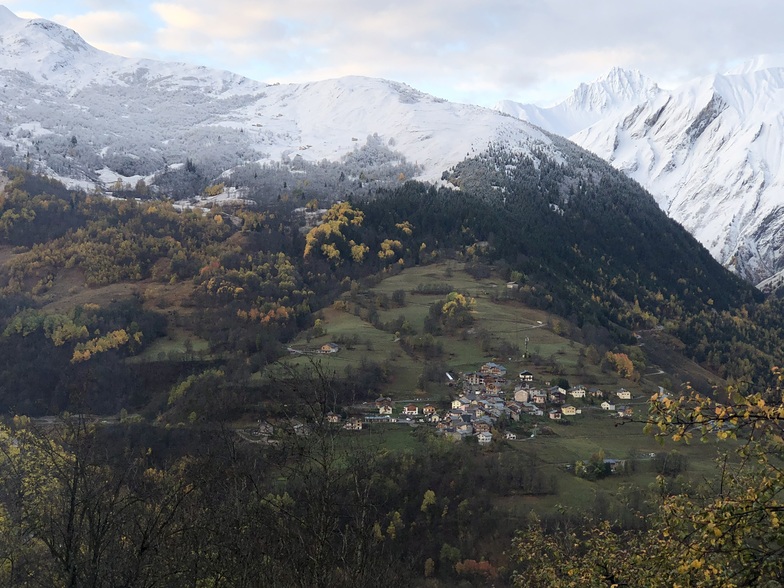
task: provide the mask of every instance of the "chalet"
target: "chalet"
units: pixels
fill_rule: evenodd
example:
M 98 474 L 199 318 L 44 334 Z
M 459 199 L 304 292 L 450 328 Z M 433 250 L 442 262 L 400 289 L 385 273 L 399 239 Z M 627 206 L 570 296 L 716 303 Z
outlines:
M 512 290 L 519 290 L 520 286 L 517 282 L 511 281 L 506 283 L 506 288 Z
M 379 396 L 376 400 L 375 402 L 376 408 L 380 408 L 381 406 L 385 404 L 390 404 L 391 406 L 392 401 L 391 397 L 385 397 Z
M 340 415 L 333 412 L 330 412 L 326 414 L 326 418 L 327 422 L 335 424 L 336 423 L 340 423 L 341 419 Z
M 540 391 L 536 390 L 538 391 L 533 391 L 529 398 L 532 403 L 539 405 L 545 405 L 547 401 L 547 395 L 544 391 Z
M 505 432 L 505 439 L 508 440 L 515 440 L 517 439 L 517 435 L 516 434 L 511 432 L 507 432 L 506 434 Z
M 478 442 L 481 444 L 488 444 L 492 442 L 492 434 L 489 432 L 482 432 L 478 434 Z
M 485 385 L 485 392 L 488 394 L 496 394 L 502 391 L 503 380 L 492 378 L 494 379 L 487 378 Z
M 614 411 L 616 409 L 615 405 L 607 401 L 603 401 L 600 406 L 604 410 L 610 411 Z
M 621 405 L 616 408 L 618 416 L 621 418 L 633 418 L 633 410 L 631 406 Z
M 601 389 L 593 387 L 589 388 L 587 392 L 590 397 L 595 398 L 602 398 L 604 397 L 604 393 Z
M 389 404 L 382 404 L 382 405 L 378 407 L 379 414 L 382 415 L 391 415 L 393 412 L 393 408 L 391 403 Z
M 569 395 L 576 399 L 580 399 L 585 398 L 586 394 L 586 390 L 583 386 L 578 386 L 573 388 L 569 390 Z
M 339 347 L 335 344 L 330 342 L 331 343 L 326 343 L 320 347 L 319 352 L 323 354 L 335 353 L 339 351 Z
M 551 409 L 548 414 L 549 418 L 552 420 L 561 420 L 562 414 L 560 410 L 556 409 Z
M 480 386 L 484 385 L 485 381 L 484 374 L 479 373 L 475 372 L 470 372 L 465 374 L 464 375 L 464 380 L 469 384 L 473 386 Z
M 357 431 L 362 430 L 363 426 L 363 421 L 356 417 L 350 417 L 344 425 L 344 429 L 349 430 L 353 430 Z
M 402 414 L 408 416 L 418 415 L 419 413 L 419 408 L 417 405 L 413 404 L 407 404 L 403 409 Z
M 423 407 L 422 412 L 425 415 L 431 415 L 436 412 L 436 408 L 432 405 L 428 404 Z
M 616 394 L 619 399 L 624 400 L 630 400 L 631 398 L 631 392 L 623 388 L 622 388 L 618 390 Z
M 464 409 L 470 405 L 470 401 L 465 396 L 461 396 L 461 397 L 452 401 L 451 407 L 454 409 Z
M 440 418 L 439 414 L 435 411 L 426 416 L 426 420 L 429 422 L 433 423 L 437 423 L 441 421 L 441 416 Z
M 520 381 L 525 382 L 529 382 L 527 383 L 533 382 L 534 377 L 532 373 L 528 370 L 524 370 L 519 373 L 519 377 Z
M 503 366 L 499 364 L 492 362 L 488 362 L 483 365 L 480 369 L 481 374 L 487 374 L 495 376 L 500 376 L 502 377 L 506 375 L 507 369 Z
M 492 422 L 488 419 L 480 419 L 473 422 L 474 430 L 476 432 L 490 431 L 492 427 Z
M 575 407 L 571 405 L 562 405 L 561 410 L 562 414 L 566 416 L 573 416 L 577 414 L 581 414 L 581 411 L 580 411 Z

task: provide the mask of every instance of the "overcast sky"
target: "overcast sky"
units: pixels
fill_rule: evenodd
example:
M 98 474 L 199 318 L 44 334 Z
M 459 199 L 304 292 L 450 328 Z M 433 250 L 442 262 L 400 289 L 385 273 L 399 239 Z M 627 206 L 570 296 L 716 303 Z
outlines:
M 75 29 L 89 44 L 119 55 L 181 61 L 229 70 L 266 82 L 312 81 L 346 75 L 363 75 L 393 79 L 450 100 L 491 106 L 501 98 L 546 105 L 564 97 L 582 81 L 592 81 L 616 65 L 640 70 L 666 88 L 696 76 L 721 71 L 762 53 L 784 54 L 784 2 L 777 0 L 659 0 L 655 3 L 629 0 L 230 0 L 6 0 L 6 6 L 20 16 L 46 18 Z

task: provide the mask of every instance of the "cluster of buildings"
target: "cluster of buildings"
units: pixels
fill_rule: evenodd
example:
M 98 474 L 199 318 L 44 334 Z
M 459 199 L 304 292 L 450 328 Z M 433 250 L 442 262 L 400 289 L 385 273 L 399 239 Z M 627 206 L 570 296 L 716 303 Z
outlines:
M 351 417 L 342 423 L 345 429 L 361 430 L 364 424 L 375 422 L 399 422 L 414 421 L 432 424 L 442 434 L 458 438 L 475 435 L 481 444 L 492 442 L 496 423 L 500 418 L 518 422 L 522 416 L 546 417 L 557 422 L 564 417 L 581 415 L 587 403 L 594 404 L 602 399 L 598 407 L 622 418 L 630 418 L 632 414 L 631 406 L 618 404 L 616 400 L 632 400 L 631 392 L 622 388 L 610 396 L 600 389 L 577 386 L 567 389 L 558 386 L 536 387 L 532 372 L 521 371 L 515 381 L 508 381 L 506 367 L 490 361 L 481 366 L 479 371 L 464 373 L 456 382 L 461 394 L 453 400 L 449 409 L 440 409 L 434 405 L 413 402 L 405 403 L 395 417 L 395 404 L 390 397 L 380 397 L 375 401 L 375 413 Z M 339 415 L 332 413 L 326 416 L 332 423 L 341 423 Z M 506 433 L 504 438 L 515 439 L 515 433 Z

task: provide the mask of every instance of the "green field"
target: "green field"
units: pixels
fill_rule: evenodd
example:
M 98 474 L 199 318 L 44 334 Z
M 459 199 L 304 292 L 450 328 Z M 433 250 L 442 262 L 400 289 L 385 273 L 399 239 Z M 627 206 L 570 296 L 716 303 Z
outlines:
M 439 359 L 453 372 L 474 371 L 487 361 L 503 363 L 512 375 L 523 369 L 532 371 L 541 383 L 563 376 L 574 384 L 586 381 L 594 385 L 636 387 L 628 381 L 621 382 L 612 374 L 602 373 L 596 366 L 588 365 L 578 368 L 578 361 L 582 345 L 554 332 L 568 332 L 568 325 L 545 312 L 528 307 L 506 297 L 506 285 L 499 277 L 477 280 L 466 273 L 459 262 L 448 261 L 438 264 L 409 268 L 360 292 L 364 306 L 374 306 L 381 324 L 388 323 L 402 316 L 418 334 L 422 334 L 425 319 L 432 304 L 443 299 L 443 295 L 414 293 L 421 286 L 448 284 L 456 291 L 470 295 L 474 300 L 474 325 L 458 334 L 438 336 L 444 352 Z M 343 345 L 338 353 L 317 355 L 317 360 L 329 371 L 340 373 L 348 366 L 358 367 L 364 359 L 385 363 L 390 377 L 383 392 L 396 399 L 424 397 L 434 400 L 447 399 L 453 390 L 437 383 L 429 383 L 426 393 L 416 388 L 425 358 L 409 356 L 402 348 L 393 334 L 374 327 L 371 323 L 347 311 L 330 308 L 321 312 L 325 335 L 307 340 L 303 335 L 291 345 L 298 350 L 315 349 L 326 343 L 352 337 L 358 342 L 351 348 Z M 511 344 L 521 350 L 519 355 L 501 357 L 483 350 L 481 336 L 494 342 Z M 394 291 L 405 291 L 405 305 L 401 307 L 383 308 L 375 302 L 380 297 L 392 298 Z M 287 361 L 295 365 L 312 361 L 312 355 L 302 356 L 292 355 Z M 556 362 L 560 373 L 555 373 L 546 365 Z M 539 365 L 531 359 L 531 355 L 539 357 Z M 527 343 L 529 359 L 523 358 Z

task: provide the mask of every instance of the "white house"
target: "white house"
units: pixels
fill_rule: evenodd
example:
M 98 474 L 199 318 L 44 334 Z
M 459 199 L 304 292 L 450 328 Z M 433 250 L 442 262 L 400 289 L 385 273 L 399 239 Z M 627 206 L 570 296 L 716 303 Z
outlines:
M 617 393 L 617 397 L 622 400 L 630 400 L 631 398 L 631 392 L 623 388 L 621 388 Z
M 491 443 L 492 439 L 492 433 L 488 432 L 481 432 L 477 435 L 479 444 L 487 444 Z
M 607 401 L 603 401 L 600 406 L 604 410 L 610 411 L 614 411 L 616 409 L 615 405 L 610 403 Z

